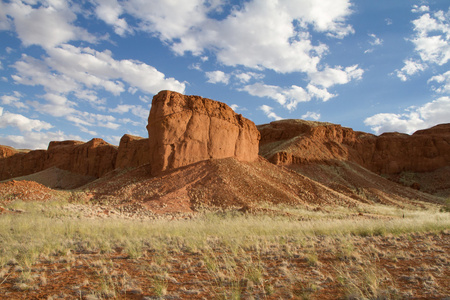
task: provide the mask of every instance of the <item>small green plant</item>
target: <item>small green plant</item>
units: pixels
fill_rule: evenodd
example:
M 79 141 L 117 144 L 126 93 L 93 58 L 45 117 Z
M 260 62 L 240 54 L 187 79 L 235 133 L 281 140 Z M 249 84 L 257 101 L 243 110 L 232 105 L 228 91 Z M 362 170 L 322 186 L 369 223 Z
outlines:
M 139 241 L 127 241 L 126 245 L 125 246 L 125 251 L 128 255 L 130 259 L 137 259 L 143 256 L 143 247 L 141 242 Z
M 313 252 L 307 254 L 306 256 L 306 260 L 309 266 L 314 267 L 318 266 L 319 264 L 319 260 L 317 252 L 313 251 Z
M 164 275 L 155 275 L 153 278 L 152 282 L 153 282 L 152 288 L 154 293 L 159 297 L 165 296 L 167 293 L 168 283 Z

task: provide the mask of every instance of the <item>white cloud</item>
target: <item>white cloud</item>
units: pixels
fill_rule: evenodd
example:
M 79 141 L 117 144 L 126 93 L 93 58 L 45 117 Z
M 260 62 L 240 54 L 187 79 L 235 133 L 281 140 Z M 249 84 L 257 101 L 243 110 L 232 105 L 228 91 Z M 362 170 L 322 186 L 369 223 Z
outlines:
M 60 131 L 54 132 L 25 132 L 24 135 L 0 135 L 0 144 L 7 145 L 11 146 L 17 149 L 47 149 L 48 145 L 51 141 L 76 140 L 81 140 L 81 137 L 74 135 L 67 135 Z
M 154 1 L 150 4 L 139 0 L 131 0 L 122 5 L 126 12 L 136 17 L 141 21 L 139 25 L 140 29 L 156 34 L 160 39 L 168 43 L 177 54 L 182 54 L 189 51 L 196 55 L 203 57 L 203 53 L 207 50 L 214 52 L 219 62 L 231 66 L 241 65 L 258 69 L 271 69 L 282 73 L 298 71 L 305 72 L 314 71 L 322 56 L 328 50 L 324 44 L 313 44 L 307 31 L 311 26 L 315 31 L 323 32 L 335 37 L 341 38 L 354 32 L 351 26 L 345 23 L 347 18 L 351 13 L 351 5 L 349 0 L 296 1 L 290 0 L 272 1 L 268 0 L 258 1 L 254 0 L 245 2 L 240 6 L 233 6 L 229 15 L 220 20 L 209 18 L 208 14 L 221 8 L 222 2 L 216 1 L 212 2 L 199 0 L 179 2 L 165 1 L 160 0 Z
M 446 64 L 450 59 L 450 10 L 446 13 L 440 10 L 434 13 L 429 12 L 429 7 L 424 5 L 420 6 L 414 5 L 412 11 L 416 13 L 424 13 L 419 17 L 412 21 L 414 28 L 414 35 L 409 39 L 414 45 L 414 50 L 417 57 L 405 60 L 402 69 L 395 71 L 398 77 L 403 81 L 408 80 L 410 76 L 425 70 L 430 66 L 434 64 L 440 66 Z
M 416 35 L 410 40 L 415 44 L 415 49 L 418 53 L 423 61 L 442 65 L 446 63 L 450 60 L 450 34 L 449 13 L 445 14 L 443 11 L 439 11 L 432 16 L 428 13 L 413 21 L 414 29 L 416 31 Z
M 308 84 L 307 88 L 308 92 L 311 96 L 321 100 L 325 102 L 332 98 L 338 96 L 335 94 L 330 93 L 326 88 L 321 89 L 311 84 Z
M 149 113 L 149 109 L 144 108 L 140 105 L 136 105 L 118 104 L 116 108 L 112 109 L 109 109 L 109 112 L 117 113 L 122 114 L 130 112 L 134 115 L 144 119 L 148 118 Z
M 70 101 L 65 97 L 58 94 L 50 93 L 45 94 L 41 97 L 47 101 L 43 103 L 36 101 L 30 101 L 29 103 L 38 111 L 42 113 L 51 115 L 56 117 L 60 117 L 69 115 L 78 112 L 72 107 L 75 106 L 75 102 Z
M 239 105 L 235 104 L 231 104 L 233 105 L 230 105 L 230 108 L 234 109 L 232 110 L 235 111 L 238 109 L 239 109 Z
M 266 85 L 262 83 L 257 83 L 245 86 L 240 90 L 245 91 L 254 96 L 271 98 L 290 110 L 294 109 L 298 103 L 310 101 L 311 99 L 310 95 L 302 88 L 294 85 L 289 88 L 284 89 L 280 87 L 271 85 Z
M 365 54 L 373 52 L 376 46 L 381 46 L 383 44 L 383 40 L 375 35 L 376 34 L 370 33 L 372 34 L 368 34 L 370 38 L 369 43 L 372 47 L 364 51 Z
M 228 84 L 231 76 L 230 75 L 218 70 L 217 71 L 207 72 L 205 74 L 208 79 L 208 81 L 207 82 L 215 84 L 218 83 L 223 83 L 226 85 Z
M 437 87 L 433 87 L 433 88 L 437 93 L 446 94 L 450 94 L 450 71 L 448 71 L 444 73 L 439 75 L 434 76 L 428 80 L 428 83 L 433 82 L 433 81 L 438 83 L 442 84 L 441 86 Z
M 74 40 L 81 40 L 91 42 L 95 42 L 96 38 L 84 29 L 73 25 L 77 18 L 76 14 L 72 10 L 68 2 L 64 1 L 46 1 L 36 7 L 30 5 L 23 1 L 14 1 L 2 5 L 3 14 L 9 16 L 12 20 L 16 31 L 23 44 L 27 46 L 35 44 L 45 48 L 50 48 L 63 43 Z M 2 18 L 0 15 L 0 25 Z
M 424 5 L 421 5 L 420 7 L 417 5 L 413 5 L 413 7 L 411 11 L 414 13 L 419 13 L 428 12 L 430 10 L 428 6 Z
M 374 46 L 378 46 L 383 44 L 383 40 L 375 35 L 376 34 L 370 33 L 372 34 L 368 34 L 371 38 L 370 42 L 369 40 L 370 45 Z
M 310 73 L 311 84 L 321 86 L 325 88 L 328 88 L 334 85 L 339 84 L 345 84 L 353 80 L 361 80 L 364 71 L 357 66 L 359 65 L 354 65 L 344 68 L 338 66 L 334 68 L 327 67 L 323 70 Z
M 289 110 L 293 110 L 297 107 L 298 103 L 307 102 L 315 98 L 319 100 L 326 101 L 336 96 L 336 95 L 328 92 L 326 88 L 319 88 L 309 83 L 305 90 L 304 88 L 294 85 L 288 88 L 284 88 L 277 86 L 269 85 L 259 82 L 258 83 L 247 85 L 240 89 L 242 91 L 247 91 L 251 96 L 264 97 L 269 98 L 274 100 Z
M 401 81 L 406 81 L 410 78 L 409 77 L 421 71 L 424 71 L 427 67 L 427 65 L 411 59 L 409 59 L 404 61 L 404 65 L 400 70 L 396 70 L 397 77 L 399 77 Z
M 185 83 L 181 83 L 173 78 L 166 78 L 164 74 L 160 72 L 153 67 L 142 62 L 130 60 L 114 60 L 110 51 L 99 52 L 90 48 L 78 48 L 68 44 L 46 50 L 49 55 L 42 60 L 35 59 L 29 56 L 23 55 L 21 60 L 17 61 L 13 66 L 18 72 L 11 77 L 18 83 L 28 85 L 40 85 L 52 93 L 63 93 L 76 92 L 82 95 L 82 91 L 87 88 L 101 88 L 116 96 L 125 91 L 125 82 L 134 88 L 138 88 L 144 92 L 155 94 L 163 89 L 173 90 L 183 93 L 185 88 Z M 90 91 L 90 100 L 94 94 Z
M 115 0 L 96 0 L 98 6 L 95 8 L 95 12 L 98 17 L 106 23 L 113 26 L 115 33 L 121 36 L 125 36 L 128 33 L 132 33 L 133 30 L 129 27 L 125 19 L 120 17 L 124 11 L 121 5 Z
M 320 114 L 316 112 L 311 112 L 309 111 L 300 117 L 303 119 L 311 119 L 316 121 L 320 119 L 321 115 Z
M 39 85 L 44 87 L 47 91 L 51 91 L 57 93 L 65 93 L 76 90 L 80 87 L 73 78 L 52 72 L 45 62 L 23 54 L 21 59 L 12 65 L 18 71 L 12 77 L 16 83 L 27 85 L 35 86 Z
M 133 105 L 119 104 L 121 105 L 117 105 L 117 107 L 113 109 L 109 109 L 110 113 L 111 112 L 122 114 L 129 112 L 133 107 Z
M 21 131 L 36 131 L 47 130 L 53 127 L 52 125 L 46 122 L 38 120 L 28 118 L 22 115 L 12 113 L 5 111 L 0 106 L 0 128 L 13 127 L 17 128 Z
M 17 108 L 26 108 L 27 106 L 22 102 L 20 100 L 23 96 L 20 92 L 16 91 L 15 90 L 12 94 L 6 95 L 1 96 L 0 99 L 2 104 L 5 105 L 15 106 Z
M 67 120 L 73 123 L 77 126 L 94 127 L 100 127 L 117 130 L 121 125 L 116 123 L 116 118 L 110 115 L 106 115 L 98 114 L 87 112 L 81 112 L 79 111 L 74 114 L 66 117 Z
M 364 123 L 368 126 L 377 134 L 394 131 L 402 132 L 410 134 L 420 129 L 428 128 L 441 123 L 450 123 L 450 97 L 441 97 L 420 107 L 411 107 L 401 114 L 385 113 L 380 113 L 366 119 Z
M 265 105 L 263 105 L 258 108 L 261 110 L 265 113 L 267 117 L 276 120 L 282 120 L 283 118 L 279 116 L 275 113 L 273 112 L 273 108 L 269 106 Z
M 252 79 L 262 79 L 264 78 L 264 74 L 257 73 L 253 72 L 238 72 L 233 75 L 239 80 L 240 83 L 247 83 Z

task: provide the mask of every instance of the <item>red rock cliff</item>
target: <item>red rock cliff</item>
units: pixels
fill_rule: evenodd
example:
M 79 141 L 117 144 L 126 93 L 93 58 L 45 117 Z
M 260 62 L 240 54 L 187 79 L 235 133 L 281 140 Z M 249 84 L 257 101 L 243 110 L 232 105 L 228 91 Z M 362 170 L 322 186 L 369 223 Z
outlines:
M 257 159 L 260 134 L 253 122 L 237 114 L 226 104 L 197 96 L 186 96 L 172 91 L 162 91 L 153 98 L 152 106 L 149 117 L 147 129 L 149 134 L 150 162 L 153 174 L 157 174 L 164 170 L 188 165 L 196 162 L 213 158 L 219 158 L 234 157 L 242 161 L 253 161 Z
M 368 169 L 379 174 L 395 174 L 403 171 L 422 172 L 428 172 L 450 165 L 450 124 L 441 124 L 427 130 L 422 130 L 411 135 L 396 133 L 386 133 L 379 136 L 356 131 L 335 124 L 297 120 L 284 120 L 258 126 L 261 133 L 260 154 L 276 164 L 285 165 L 303 163 L 324 162 L 336 160 L 346 160 L 355 162 Z
M 76 173 L 96 177 L 100 177 L 106 173 L 115 169 L 115 164 L 117 153 L 117 147 L 109 144 L 101 139 L 94 139 L 86 143 L 78 141 L 74 141 L 50 142 L 49 146 L 47 150 L 37 150 L 26 152 L 19 152 L 7 157 L 0 158 L 0 180 L 2 180 L 27 175 L 41 171 L 51 167 L 55 167 Z
M 150 163 L 149 162 L 149 143 L 148 138 L 144 138 L 127 134 L 121 138 L 119 146 L 118 151 L 115 167 L 118 168 L 136 167 Z

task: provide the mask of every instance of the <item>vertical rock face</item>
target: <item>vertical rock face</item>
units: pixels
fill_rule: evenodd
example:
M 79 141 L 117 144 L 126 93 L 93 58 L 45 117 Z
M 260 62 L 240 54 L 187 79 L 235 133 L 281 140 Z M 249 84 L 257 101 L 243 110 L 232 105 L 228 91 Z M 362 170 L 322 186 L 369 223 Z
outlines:
M 99 177 L 115 169 L 115 163 L 117 155 L 117 147 L 109 144 L 101 139 L 93 139 L 86 143 L 78 141 L 51 141 L 47 150 L 37 150 L 26 152 L 20 152 L 0 158 L 0 180 L 12 178 L 31 174 L 53 167 L 84 175 L 95 177 Z
M 149 163 L 149 143 L 148 138 L 144 138 L 127 134 L 121 138 L 118 150 L 115 166 L 117 168 L 137 167 Z
M 187 165 L 200 161 L 215 158 L 234 157 L 241 161 L 253 161 L 257 159 L 260 135 L 254 123 L 237 114 L 226 104 L 197 96 L 186 96 L 172 91 L 162 91 L 153 98 L 152 106 L 149 117 L 147 128 L 149 135 L 150 162 L 153 176 L 162 171 Z

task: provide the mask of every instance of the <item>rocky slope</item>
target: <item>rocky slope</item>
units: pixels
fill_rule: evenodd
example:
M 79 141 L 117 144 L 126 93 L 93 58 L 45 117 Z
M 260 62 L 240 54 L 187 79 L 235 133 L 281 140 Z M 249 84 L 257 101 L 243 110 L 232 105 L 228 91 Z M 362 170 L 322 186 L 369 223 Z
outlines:
M 287 166 L 297 171 L 329 186 L 337 186 L 337 182 L 331 178 L 336 177 L 345 182 L 344 187 L 353 190 L 367 186 L 372 186 L 368 180 L 364 183 L 357 179 L 358 184 L 354 184 L 355 177 L 370 171 L 383 176 L 392 178 L 401 183 L 402 174 L 409 173 L 422 174 L 426 172 L 441 174 L 440 170 L 450 166 L 450 124 L 442 124 L 426 130 L 421 130 L 411 135 L 396 133 L 386 133 L 379 136 L 356 131 L 335 124 L 297 120 L 284 120 L 258 126 L 261 133 L 260 154 L 274 164 Z M 407 185 L 416 188 L 420 188 L 423 176 L 416 176 L 417 181 L 409 181 Z M 349 171 L 353 169 L 354 176 L 350 176 Z M 361 178 L 372 178 L 370 174 Z M 428 185 L 423 181 L 423 186 Z M 444 185 L 444 189 L 449 188 Z

